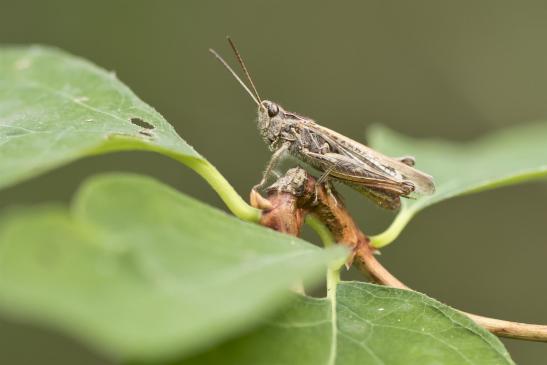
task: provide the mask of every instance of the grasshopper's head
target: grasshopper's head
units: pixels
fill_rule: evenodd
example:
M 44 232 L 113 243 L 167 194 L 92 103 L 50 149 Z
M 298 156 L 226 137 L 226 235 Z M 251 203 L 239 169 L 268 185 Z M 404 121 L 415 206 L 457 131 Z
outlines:
M 282 107 L 278 104 L 268 100 L 264 100 L 260 102 L 258 109 L 258 128 L 265 141 L 270 143 L 278 139 L 278 137 L 281 132 L 282 126 L 284 125 L 283 121 L 284 111 Z

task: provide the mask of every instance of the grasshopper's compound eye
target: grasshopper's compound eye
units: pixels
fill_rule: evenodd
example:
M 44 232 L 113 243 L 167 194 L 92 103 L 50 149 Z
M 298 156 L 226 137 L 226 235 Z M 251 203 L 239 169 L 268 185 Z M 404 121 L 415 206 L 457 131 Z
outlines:
M 279 106 L 276 104 L 272 102 L 266 101 L 264 101 L 263 104 L 267 111 L 269 117 L 271 118 L 276 116 L 279 112 Z

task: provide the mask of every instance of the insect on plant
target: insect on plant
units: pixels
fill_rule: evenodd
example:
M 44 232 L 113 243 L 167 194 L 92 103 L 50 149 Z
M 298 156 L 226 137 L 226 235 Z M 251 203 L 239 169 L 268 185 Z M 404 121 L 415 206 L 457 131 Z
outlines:
M 242 81 L 236 73 L 218 53 L 211 49 L 210 51 L 228 70 L 247 92 L 258 106 L 258 129 L 263 139 L 273 153 L 260 182 L 254 186 L 253 191 L 263 187 L 279 162 L 286 156 L 291 156 L 322 172 L 317 184 L 327 183 L 331 180 L 343 183 L 365 195 L 381 207 L 393 210 L 398 209 L 402 203 L 400 197 L 411 198 L 434 193 L 435 189 L 432 177 L 414 168 L 415 159 L 410 156 L 395 158 L 389 157 L 341 134 L 320 125 L 311 119 L 286 110 L 274 102 L 261 99 L 244 62 L 233 41 L 228 36 L 228 41 L 250 85 L 251 89 Z

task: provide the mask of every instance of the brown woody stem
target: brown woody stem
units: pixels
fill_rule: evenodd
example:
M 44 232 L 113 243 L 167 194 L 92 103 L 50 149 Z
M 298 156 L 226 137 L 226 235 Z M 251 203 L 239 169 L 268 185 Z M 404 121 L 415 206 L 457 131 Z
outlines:
M 285 233 L 298 236 L 307 215 L 311 214 L 317 217 L 328 229 L 337 243 L 348 246 L 352 249 L 352 254 L 348 261 L 347 265 L 356 264 L 360 271 L 377 283 L 396 288 L 412 290 L 394 276 L 377 261 L 368 238 L 358 227 L 334 189 L 327 190 L 324 185 L 316 185 L 316 179 L 301 168 L 295 168 L 290 170 L 273 185 L 268 190 L 267 200 L 253 191 L 251 195 L 251 201 L 263 210 L 260 224 Z M 547 342 L 547 326 L 514 322 L 485 317 L 461 311 L 478 324 L 492 333 L 499 336 L 526 340 Z

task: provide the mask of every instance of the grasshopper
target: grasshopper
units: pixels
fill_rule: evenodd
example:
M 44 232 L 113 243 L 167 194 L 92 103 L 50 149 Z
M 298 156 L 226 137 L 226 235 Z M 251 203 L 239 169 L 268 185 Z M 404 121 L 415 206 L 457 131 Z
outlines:
M 228 41 L 252 89 L 248 87 L 222 57 L 211 48 L 210 51 L 236 79 L 251 97 L 258 107 L 258 128 L 262 138 L 273 154 L 263 174 L 262 180 L 252 189 L 256 190 L 264 186 L 269 177 L 274 173 L 277 165 L 284 157 L 291 156 L 323 173 L 316 183 L 327 183 L 333 180 L 347 185 L 368 197 L 380 207 L 393 210 L 399 209 L 401 202 L 400 197 L 411 198 L 421 195 L 434 194 L 435 188 L 432 177 L 414 168 L 415 159 L 410 156 L 395 158 L 386 156 L 377 151 L 343 135 L 320 125 L 311 119 L 286 110 L 275 102 L 261 99 L 244 62 L 233 41 L 228 36 Z

